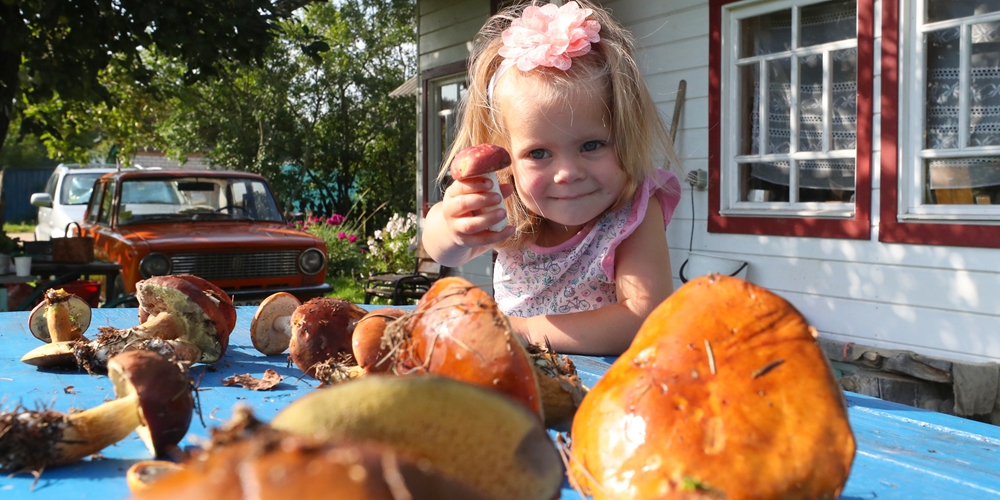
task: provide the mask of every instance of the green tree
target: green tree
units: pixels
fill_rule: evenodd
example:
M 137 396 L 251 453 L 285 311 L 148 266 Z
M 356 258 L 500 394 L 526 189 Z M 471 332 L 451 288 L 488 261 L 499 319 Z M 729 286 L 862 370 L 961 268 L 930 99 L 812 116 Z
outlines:
M 234 61 L 245 63 L 260 62 L 274 37 L 274 22 L 290 17 L 293 11 L 313 0 L 281 0 L 203 1 L 171 0 L 151 2 L 144 0 L 5 0 L 0 3 L 0 137 L 6 138 L 11 121 L 22 111 L 29 110 L 21 124 L 22 130 L 45 140 L 62 141 L 85 135 L 93 118 L 77 112 L 84 109 L 71 104 L 102 103 L 110 108 L 115 108 L 114 93 L 101 82 L 101 76 L 114 67 L 133 85 L 143 86 L 151 81 L 153 74 L 144 58 L 144 48 L 155 48 L 163 55 L 175 58 L 184 65 L 183 80 L 189 83 L 217 75 L 219 62 Z

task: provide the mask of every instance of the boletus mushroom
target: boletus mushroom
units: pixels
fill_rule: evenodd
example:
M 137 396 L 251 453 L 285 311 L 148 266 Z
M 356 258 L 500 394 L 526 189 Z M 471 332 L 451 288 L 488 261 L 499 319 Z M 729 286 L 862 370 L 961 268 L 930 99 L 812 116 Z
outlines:
M 543 412 L 539 388 L 532 362 L 524 348 L 511 332 L 509 323 L 489 294 L 460 277 L 447 277 L 436 281 L 422 298 L 411 315 L 387 327 L 387 333 L 394 342 L 393 372 L 399 374 L 428 373 L 442 375 L 496 390 L 523 404 L 541 417 Z
M 511 165 L 511 158 L 508 152 L 502 147 L 491 144 L 481 144 L 463 149 L 457 153 L 450 163 L 449 172 L 453 179 L 460 180 L 480 176 L 488 177 L 493 182 L 490 191 L 502 196 L 496 172 Z M 489 227 L 490 231 L 499 232 L 507 226 L 507 219 L 506 218 Z M 503 206 L 501 202 L 497 207 Z
M 572 422 L 571 479 L 595 500 L 612 499 L 621 500 L 675 498 L 688 494 L 734 499 L 784 498 L 789 499 L 837 499 L 850 471 L 856 445 L 848 420 L 843 396 L 815 337 L 816 333 L 790 303 L 767 290 L 737 278 L 713 275 L 690 280 L 650 313 L 633 342 L 586 395 Z
M 90 326 L 92 314 L 90 305 L 85 300 L 60 288 L 45 290 L 44 299 L 35 306 L 30 313 L 28 322 L 29 330 L 35 337 L 44 342 L 56 342 L 77 340 L 83 338 L 83 334 Z
M 115 388 L 117 399 L 80 412 L 67 414 L 51 410 L 28 410 L 19 406 L 13 410 L 0 412 L 0 470 L 7 472 L 37 472 L 49 467 L 74 463 L 128 436 L 133 430 L 144 428 L 140 436 L 148 436 L 147 446 L 159 452 L 180 441 L 187 429 L 193 406 L 181 404 L 191 398 L 189 381 L 176 365 L 151 352 L 131 352 L 111 360 L 109 364 L 115 367 L 111 377 Z
M 379 373 L 388 371 L 392 368 L 391 357 L 391 339 L 385 338 L 385 331 L 388 324 L 405 316 L 407 311 L 396 308 L 379 308 L 369 312 L 357 322 L 352 338 L 352 349 L 354 358 L 359 366 L 366 373 Z
M 183 470 L 182 466 L 176 462 L 165 460 L 143 460 L 133 464 L 126 472 L 126 482 L 130 491 L 134 494 L 146 489 L 156 482 L 172 474 Z
M 368 311 L 346 300 L 330 297 L 312 298 L 298 307 L 293 311 L 290 322 L 292 334 L 289 345 L 290 357 L 297 367 L 310 376 L 318 379 L 317 372 L 324 365 L 330 363 L 341 363 L 352 356 L 352 338 L 355 325 Z
M 400 454 L 422 460 L 445 475 L 454 478 L 495 499 L 550 500 L 557 495 L 565 473 L 554 445 L 535 414 L 523 406 L 494 391 L 445 377 L 430 375 L 406 376 L 372 375 L 351 382 L 312 392 L 293 402 L 277 414 L 270 424 L 275 429 L 324 441 L 373 442 L 389 446 Z
M 291 327 L 291 315 L 301 305 L 301 301 L 292 294 L 285 292 L 278 292 L 264 299 L 258 307 L 252 320 L 250 330 L 251 341 L 256 349 L 264 355 L 275 355 L 283 353 L 289 346 L 292 334 Z

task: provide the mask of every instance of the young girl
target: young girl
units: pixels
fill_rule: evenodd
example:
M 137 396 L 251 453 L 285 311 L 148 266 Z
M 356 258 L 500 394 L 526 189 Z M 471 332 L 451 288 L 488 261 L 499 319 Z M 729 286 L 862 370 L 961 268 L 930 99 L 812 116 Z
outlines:
M 440 264 L 455 267 L 492 248 L 498 251 L 494 272 L 494 295 L 501 310 L 508 315 L 515 332 L 534 344 L 548 340 L 557 353 L 618 354 L 628 347 L 645 317 L 674 290 L 665 229 L 679 200 L 680 184 L 675 175 L 654 165 L 656 157 L 677 166 L 671 142 L 633 58 L 631 35 L 600 8 L 581 1 L 555 5 L 515 7 L 491 18 L 481 30 L 470 60 L 470 84 L 461 109 L 461 126 L 441 176 L 459 150 L 482 143 L 495 143 L 511 152 L 512 166 L 499 172 L 503 196 L 489 191 L 493 181 L 484 176 L 455 181 L 428 213 L 422 237 L 424 247 Z M 488 229 L 506 217 L 510 224 L 498 233 Z M 495 207 L 503 200 L 507 210 Z

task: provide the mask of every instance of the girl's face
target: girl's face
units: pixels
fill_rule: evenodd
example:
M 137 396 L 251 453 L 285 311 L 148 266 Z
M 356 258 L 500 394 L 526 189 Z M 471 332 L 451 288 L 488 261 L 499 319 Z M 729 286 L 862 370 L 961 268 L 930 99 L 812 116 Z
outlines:
M 626 178 L 617 158 L 607 105 L 598 93 L 574 92 L 565 100 L 546 99 L 542 87 L 539 92 L 526 92 L 516 96 L 509 94 L 497 97 L 503 100 L 503 118 L 509 134 L 513 176 L 518 195 L 528 209 L 549 221 L 549 229 L 567 232 L 567 238 L 601 214 L 616 202 L 626 183 Z

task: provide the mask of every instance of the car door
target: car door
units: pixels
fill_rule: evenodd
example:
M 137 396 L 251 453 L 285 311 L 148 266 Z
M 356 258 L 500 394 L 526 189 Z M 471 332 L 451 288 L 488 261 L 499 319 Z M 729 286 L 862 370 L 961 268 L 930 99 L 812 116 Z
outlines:
M 41 241 L 50 240 L 54 225 L 54 207 L 57 200 L 57 185 L 62 172 L 60 169 L 56 169 L 51 175 L 48 180 L 45 187 L 44 192 L 49 194 L 53 201 L 53 205 L 49 207 L 40 206 L 37 211 L 38 223 L 35 230 L 35 239 Z

